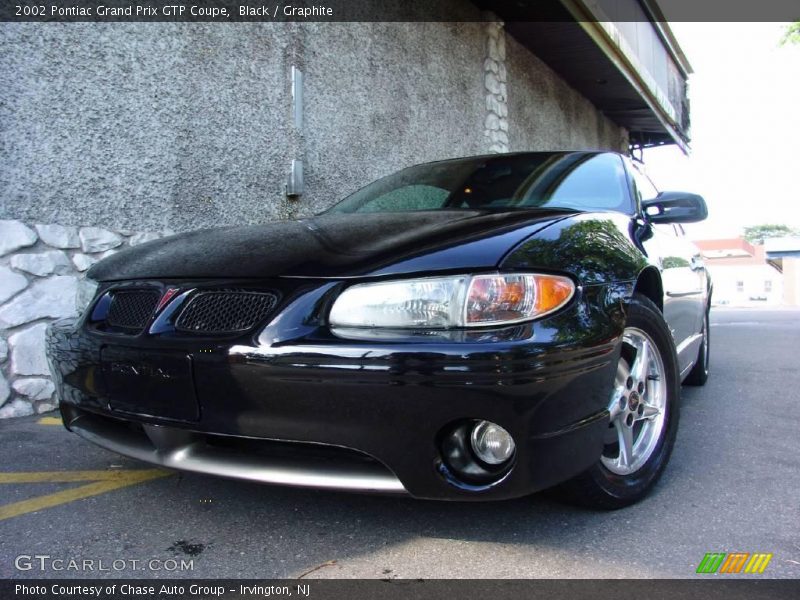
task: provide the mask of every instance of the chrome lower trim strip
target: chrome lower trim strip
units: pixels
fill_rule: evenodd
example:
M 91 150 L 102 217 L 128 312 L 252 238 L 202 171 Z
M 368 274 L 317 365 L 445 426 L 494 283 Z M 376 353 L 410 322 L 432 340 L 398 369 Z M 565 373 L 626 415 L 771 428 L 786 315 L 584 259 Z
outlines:
M 87 440 L 110 451 L 145 462 L 167 468 L 256 482 L 299 487 L 392 494 L 407 494 L 405 488 L 392 472 L 380 465 L 341 465 L 326 463 L 323 467 L 311 464 L 307 460 L 282 457 L 251 456 L 242 452 L 215 449 L 206 445 L 199 434 L 184 430 L 156 425 L 144 425 L 146 436 L 138 435 L 123 424 L 118 426 L 105 419 L 83 413 L 68 424 L 70 430 Z

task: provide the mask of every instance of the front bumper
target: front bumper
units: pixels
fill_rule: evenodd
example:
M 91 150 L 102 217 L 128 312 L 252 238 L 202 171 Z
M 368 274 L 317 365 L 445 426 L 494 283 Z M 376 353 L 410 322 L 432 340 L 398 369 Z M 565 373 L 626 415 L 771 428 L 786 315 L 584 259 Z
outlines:
M 265 441 L 262 445 L 268 452 L 256 454 L 210 443 L 216 437 L 173 427 L 143 423 L 133 428 L 131 422 L 81 411 L 67 405 L 62 405 L 62 416 L 69 429 L 97 445 L 122 455 L 167 468 L 265 483 L 302 487 L 394 494 L 405 493 L 403 485 L 391 472 L 377 462 L 346 452 L 322 452 L 315 455 L 299 445 Z
M 458 339 L 346 340 L 318 327 L 297 327 L 290 305 L 259 336 L 226 341 L 174 339 L 144 334 L 132 339 L 90 330 L 79 320 L 53 323 L 48 333 L 48 352 L 67 428 L 104 448 L 150 463 L 183 470 L 268 483 L 356 491 L 406 493 L 417 498 L 483 500 L 518 497 L 557 484 L 588 468 L 600 456 L 608 424 L 607 405 L 616 368 L 623 316 L 603 285 L 583 289 L 580 298 L 567 309 L 539 322 Z M 195 409 L 175 412 L 165 402 L 191 404 L 188 399 L 161 395 L 157 404 L 143 402 L 143 409 L 116 402 L 101 357 L 112 349 L 116 361 L 128 353 L 135 357 L 168 351 L 188 360 Z M 495 483 L 478 486 L 460 482 L 443 463 L 439 445 L 443 430 L 464 419 L 485 419 L 500 424 L 515 438 L 517 449 L 512 469 Z

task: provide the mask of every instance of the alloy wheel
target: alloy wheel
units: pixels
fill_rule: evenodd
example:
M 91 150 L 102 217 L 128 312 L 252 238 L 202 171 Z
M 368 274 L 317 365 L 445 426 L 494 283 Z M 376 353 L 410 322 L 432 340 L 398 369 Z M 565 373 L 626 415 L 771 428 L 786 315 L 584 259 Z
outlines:
M 623 346 L 609 406 L 609 433 L 601 460 L 606 469 L 618 475 L 629 475 L 640 469 L 649 459 L 657 447 L 664 429 L 668 391 L 663 359 L 656 344 L 646 332 L 634 327 L 627 327 L 623 334 Z

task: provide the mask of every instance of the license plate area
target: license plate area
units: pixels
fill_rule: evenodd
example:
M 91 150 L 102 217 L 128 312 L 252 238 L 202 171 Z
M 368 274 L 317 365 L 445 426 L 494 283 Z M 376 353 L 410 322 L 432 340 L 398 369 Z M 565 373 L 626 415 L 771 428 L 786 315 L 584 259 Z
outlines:
M 186 353 L 154 351 L 112 346 L 106 346 L 101 349 L 101 368 L 108 404 L 114 410 L 123 412 L 171 419 L 196 421 L 199 417 L 199 409 L 193 381 L 191 359 Z

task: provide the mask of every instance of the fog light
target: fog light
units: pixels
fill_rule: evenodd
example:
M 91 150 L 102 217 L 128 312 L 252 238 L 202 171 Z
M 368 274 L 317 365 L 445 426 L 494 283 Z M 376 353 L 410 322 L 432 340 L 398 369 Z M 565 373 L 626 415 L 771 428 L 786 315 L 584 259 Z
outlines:
M 488 421 L 479 421 L 473 428 L 470 437 L 471 447 L 479 459 L 488 465 L 500 465 L 509 460 L 515 451 L 515 444 L 510 434 L 503 427 Z

